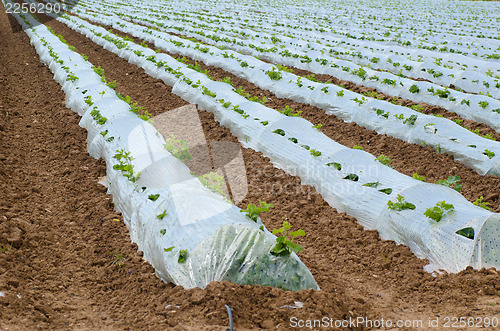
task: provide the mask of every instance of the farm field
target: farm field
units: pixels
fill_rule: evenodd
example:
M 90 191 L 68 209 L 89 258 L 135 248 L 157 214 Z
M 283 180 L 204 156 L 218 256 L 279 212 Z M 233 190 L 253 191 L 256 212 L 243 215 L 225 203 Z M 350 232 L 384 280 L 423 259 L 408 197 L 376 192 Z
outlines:
M 8 14 L 15 2 L 4 0 L 0 16 L 0 262 L 0 329 L 133 329 L 226 330 L 230 324 L 225 305 L 230 306 L 235 330 L 322 328 L 306 324 L 314 320 L 332 323 L 358 319 L 402 321 L 403 325 L 382 325 L 380 329 L 395 329 L 440 328 L 460 317 L 473 324 L 461 325 L 494 329 L 500 318 L 499 234 L 500 228 L 500 54 L 498 2 L 430 2 L 414 3 L 378 1 L 303 2 L 302 6 L 288 1 L 207 2 L 203 1 L 118 1 L 40 2 L 64 12 Z M 271 230 L 280 228 L 285 220 L 306 233 L 293 239 L 303 250 L 275 245 Z M 183 157 L 181 142 L 168 136 L 175 127 L 182 127 L 175 135 L 189 141 L 191 157 Z M 259 206 L 261 201 L 274 205 L 254 219 L 246 211 L 249 205 Z M 374 329 L 366 323 L 349 324 L 343 329 Z M 198 124 L 198 132 L 182 126 L 186 122 Z M 140 153 L 148 148 L 154 163 Z M 201 146 L 193 144 L 195 134 L 202 138 Z M 141 130 L 125 131 L 131 122 Z

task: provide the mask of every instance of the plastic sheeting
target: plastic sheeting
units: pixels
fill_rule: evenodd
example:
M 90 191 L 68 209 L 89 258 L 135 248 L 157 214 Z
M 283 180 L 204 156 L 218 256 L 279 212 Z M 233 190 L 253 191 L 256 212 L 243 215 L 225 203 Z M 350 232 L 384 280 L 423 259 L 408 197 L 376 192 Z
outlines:
M 348 122 L 354 122 L 378 133 L 395 137 L 405 141 L 418 144 L 422 143 L 432 146 L 437 150 L 454 156 L 455 160 L 472 168 L 482 175 L 487 174 L 500 176 L 500 143 L 483 138 L 449 120 L 419 113 L 408 108 L 392 104 L 388 102 L 363 96 L 331 84 L 324 84 L 303 80 L 301 88 L 296 84 L 298 77 L 290 73 L 281 72 L 283 78 L 278 81 L 271 80 L 265 73 L 275 67 L 250 57 L 244 57 L 250 67 L 242 68 L 237 53 L 210 47 L 208 53 L 200 52 L 194 49 L 194 43 L 182 40 L 187 46 L 181 49 L 184 54 L 200 59 L 209 65 L 218 66 L 246 79 L 259 86 L 275 93 L 278 97 L 291 99 L 298 102 L 303 102 L 323 108 L 328 114 L 332 114 Z M 158 47 L 171 51 L 179 48 L 166 40 L 173 38 L 163 34 L 163 39 L 156 38 L 157 32 L 150 34 L 143 29 L 123 21 L 114 24 L 110 19 L 95 15 L 88 17 L 102 24 L 111 24 L 116 28 L 154 43 Z M 165 79 L 166 84 L 172 85 L 175 79 L 160 75 L 158 69 L 153 62 L 145 61 L 145 57 L 156 55 L 153 51 L 138 45 L 129 44 L 129 49 L 140 51 L 145 54 L 142 58 L 128 50 L 124 49 L 116 53 L 134 64 L 139 64 L 155 77 Z M 75 17 L 69 20 L 62 16 L 59 20 L 66 23 L 72 28 L 83 33 L 105 47 L 110 48 L 117 47 L 105 40 L 99 41 L 93 32 L 82 28 L 83 25 L 89 27 L 89 23 Z M 480 117 L 500 130 L 500 114 L 492 112 L 469 112 L 469 117 Z M 167 56 L 159 55 L 158 60 L 164 61 L 174 68 L 182 65 Z M 396 115 L 402 115 L 406 120 L 413 116 L 419 117 L 413 124 L 408 124 L 402 119 L 395 119 Z M 199 73 L 189 75 L 193 82 L 206 76 Z M 229 91 L 218 95 L 218 99 L 225 94 L 230 99 L 235 98 L 235 93 Z M 424 91 L 430 83 L 418 82 L 419 87 Z M 496 155 L 490 158 L 483 153 L 487 150 L 492 152 Z M 377 113 L 378 109 L 390 115 L 386 118 Z M 457 109 L 468 108 L 464 105 L 457 105 Z M 339 96 L 337 92 L 342 92 L 344 96 Z M 226 58 L 220 54 L 229 54 Z M 477 96 L 473 96 L 472 104 Z M 103 28 L 101 33 L 107 33 Z M 329 89 L 325 94 L 324 88 Z M 364 103 L 358 104 L 361 99 Z M 234 55 L 234 60 L 229 55 Z M 382 72 L 379 76 L 384 77 Z
M 430 271 L 443 269 L 449 272 L 456 272 L 472 265 L 477 268 L 484 266 L 500 267 L 498 256 L 499 237 L 490 235 L 498 231 L 499 215 L 473 205 L 462 196 L 450 188 L 435 184 L 424 183 L 401 174 L 375 160 L 374 156 L 363 151 L 349 149 L 333 141 L 312 127 L 311 123 L 301 118 L 287 117 L 260 104 L 248 101 L 234 92 L 229 85 L 212 81 L 163 54 L 157 56 L 166 64 L 175 68 L 183 74 L 176 78 L 173 74 L 153 69 L 145 58 L 150 55 L 146 50 L 142 60 L 132 54 L 136 46 L 129 42 L 130 49 L 124 48 L 119 52 L 120 56 L 143 67 L 152 76 L 173 84 L 173 92 L 186 100 L 214 113 L 216 120 L 230 128 L 232 132 L 245 146 L 261 152 L 277 166 L 291 174 L 300 176 L 303 184 L 313 185 L 329 204 L 341 212 L 345 212 L 357 218 L 366 228 L 378 230 L 382 237 L 410 247 L 417 256 L 429 259 L 430 263 L 426 269 Z M 455 210 L 449 213 L 438 223 L 424 215 L 425 211 L 443 200 L 454 205 Z M 397 211 L 388 209 L 387 204 L 389 200 L 395 201 L 399 193 L 416 206 L 414 210 Z M 232 105 L 238 105 L 248 116 L 244 117 L 230 109 L 224 108 L 215 98 L 203 93 L 202 85 L 221 98 L 231 101 Z M 470 227 L 474 232 L 473 239 L 457 234 L 458 230 Z M 200 79 L 200 86 L 195 87 L 184 82 L 184 76 L 193 82 Z M 86 29 L 70 22 L 69 26 L 85 34 Z M 100 45 L 106 45 L 106 39 L 91 37 Z M 319 156 L 311 156 L 310 149 L 322 152 Z M 348 180 L 349 175 L 357 175 L 357 180 Z M 378 182 L 376 188 L 363 185 Z M 262 120 L 267 120 L 267 125 L 262 125 Z M 284 135 L 276 133 L 279 128 Z M 297 143 L 288 139 L 295 138 Z M 106 33 L 94 27 L 99 32 Z M 309 149 L 303 148 L 307 144 Z
M 106 160 L 108 190 L 118 211 L 122 212 L 132 239 L 144 253 L 144 258 L 152 264 L 160 278 L 188 288 L 195 287 L 205 287 L 209 282 L 226 280 L 244 284 L 257 284 L 275 286 L 290 290 L 319 289 L 310 272 L 294 253 L 284 257 L 276 257 L 269 253 L 277 238 L 264 228 L 260 220 L 253 222 L 235 206 L 204 186 L 183 163 L 164 149 L 165 141 L 153 126 L 130 111 L 130 107 L 102 82 L 100 77 L 91 69 L 92 65 L 76 53 L 72 51 L 42 25 L 34 29 L 14 15 L 24 27 L 43 63 L 49 67 L 67 94 L 67 106 L 82 116 L 80 124 L 88 130 L 88 148 L 91 155 Z M 119 162 L 115 155 L 129 153 L 136 181 L 129 181 L 120 170 L 114 168 Z M 74 81 L 68 80 L 61 71 L 62 65 L 70 68 L 78 79 Z M 49 46 L 63 63 L 45 55 Z M 94 117 L 97 112 L 108 120 L 99 125 Z M 88 105 L 83 98 L 92 97 L 93 104 Z M 183 251 L 187 253 L 185 261 L 180 260 Z M 31 25 L 36 21 L 27 17 Z

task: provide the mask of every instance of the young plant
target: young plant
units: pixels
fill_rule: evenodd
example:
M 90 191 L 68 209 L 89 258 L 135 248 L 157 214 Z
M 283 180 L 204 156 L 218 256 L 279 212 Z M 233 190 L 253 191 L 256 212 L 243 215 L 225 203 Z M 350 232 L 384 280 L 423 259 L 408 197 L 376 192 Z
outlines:
M 259 200 L 260 207 L 255 206 L 257 205 L 248 204 L 247 208 L 244 210 L 240 210 L 240 212 L 244 212 L 249 218 L 255 222 L 257 222 L 260 213 L 265 212 L 269 212 L 269 209 L 274 207 L 274 205 L 273 204 L 269 204 L 263 201 Z
M 481 196 L 473 202 L 473 204 L 480 207 L 484 209 L 491 210 L 487 205 L 491 203 L 487 202 L 483 202 L 483 196 Z
M 351 149 L 363 150 L 363 147 L 361 146 L 356 145 Z
M 447 186 L 451 188 L 452 188 L 458 192 L 460 192 L 462 187 L 462 185 L 458 182 L 460 181 L 460 177 L 458 176 L 450 176 L 445 180 L 439 180 L 435 183 L 437 184 Z
M 383 164 L 387 166 L 391 161 L 392 160 L 388 157 L 382 154 L 380 156 L 375 159 L 376 160 Z
M 203 185 L 212 191 L 212 192 L 217 193 L 221 195 L 225 195 L 224 192 L 223 188 L 225 185 L 223 176 L 215 172 L 210 172 L 210 173 L 202 175 L 203 176 L 197 176 L 197 177 Z
M 487 156 L 490 159 L 494 157 L 495 155 L 495 153 L 486 149 L 485 150 L 482 154 Z
M 425 177 L 423 176 L 418 175 L 418 173 L 414 173 L 412 176 L 412 178 L 417 180 L 424 181 L 425 181 Z
M 292 252 L 296 253 L 302 251 L 302 247 L 292 241 L 299 236 L 305 236 L 305 232 L 301 229 L 288 233 L 291 228 L 291 224 L 287 221 L 283 221 L 282 227 L 278 229 L 275 229 L 271 232 L 275 235 L 280 234 L 276 240 L 276 245 L 271 249 L 270 254 L 277 256 L 289 256 Z M 292 238 L 288 240 L 288 235 Z
M 397 211 L 401 211 L 407 209 L 413 210 L 416 208 L 414 204 L 405 201 L 405 199 L 402 195 L 398 194 L 396 198 L 398 202 L 394 202 L 390 200 L 387 203 L 388 209 L 394 210 Z
M 187 160 L 191 160 L 192 158 L 191 154 L 189 152 L 189 146 L 187 142 L 183 140 L 176 139 L 177 137 L 173 134 L 166 140 L 166 144 L 164 144 L 164 148 L 171 153 L 175 157 L 184 162 Z
M 126 258 L 125 257 L 123 253 L 116 253 L 115 252 L 113 262 L 112 260 L 111 265 L 115 265 L 115 263 L 118 267 L 122 267 L 125 263 Z
M 427 209 L 424 213 L 424 215 L 436 221 L 437 222 L 441 221 L 445 213 L 449 212 L 454 210 L 454 206 L 451 204 L 447 204 L 444 200 L 437 203 L 436 206 Z
M 187 249 L 183 249 L 185 250 L 180 250 L 179 253 L 178 259 L 178 263 L 184 263 L 186 260 L 188 256 L 188 252 Z

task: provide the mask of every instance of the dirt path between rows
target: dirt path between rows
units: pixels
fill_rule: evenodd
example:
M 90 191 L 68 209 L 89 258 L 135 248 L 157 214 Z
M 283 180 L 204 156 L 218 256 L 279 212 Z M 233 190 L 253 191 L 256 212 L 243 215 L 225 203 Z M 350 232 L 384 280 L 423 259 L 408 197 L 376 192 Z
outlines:
M 302 319 L 365 317 L 390 319 L 422 319 L 425 325 L 429 319 L 448 316 L 500 317 L 499 276 L 495 270 L 467 270 L 459 274 L 434 277 L 421 270 L 426 262 L 416 258 L 407 248 L 390 241 L 381 241 L 376 231 L 364 231 L 354 219 L 334 210 L 311 188 L 300 185 L 300 181 L 274 168 L 258 153 L 244 149 L 248 177 L 253 189 L 241 204 L 254 203 L 261 199 L 276 205 L 262 220 L 268 228 L 275 228 L 286 217 L 308 234 L 300 243 L 305 247 L 300 257 L 311 270 L 322 290 L 293 292 L 258 286 L 243 286 L 226 282 L 210 284 L 205 290 L 196 289 L 188 290 L 160 281 L 132 244 L 121 216 L 114 211 L 110 198 L 96 181 L 106 173 L 102 161 L 92 159 L 86 152 L 86 132 L 78 126 L 79 117 L 64 107 L 65 96 L 47 68 L 42 65 L 24 33 L 11 31 L 7 17 L 3 11 L 0 17 L 0 81 L 4 87 L 0 92 L 0 276 L 0 329 L 10 330 L 43 328 L 54 329 L 100 329 L 119 330 L 130 329 L 225 330 L 228 324 L 225 303 L 232 308 L 236 329 L 287 329 L 293 316 Z M 162 83 L 56 21 L 47 23 L 93 63 L 104 68 L 108 81 L 117 80 L 117 90 L 126 94 L 155 115 L 185 104 Z M 219 126 L 211 114 L 199 111 L 207 140 L 236 141 L 228 130 Z M 273 185 L 289 185 L 298 194 L 291 196 L 267 189 Z M 302 301 L 305 307 L 298 309 L 281 308 Z

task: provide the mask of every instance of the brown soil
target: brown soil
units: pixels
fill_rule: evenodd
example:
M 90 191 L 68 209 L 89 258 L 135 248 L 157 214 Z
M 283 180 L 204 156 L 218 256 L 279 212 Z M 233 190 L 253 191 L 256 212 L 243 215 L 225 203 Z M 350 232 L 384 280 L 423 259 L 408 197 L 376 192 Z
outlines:
M 130 329 L 225 330 L 229 324 L 224 304 L 232 308 L 236 329 L 290 329 L 290 318 L 307 319 L 331 318 L 335 320 L 361 316 L 373 319 L 422 319 L 425 327 L 430 319 L 449 317 L 500 317 L 500 278 L 496 270 L 466 270 L 458 274 L 430 275 L 422 270 L 426 262 L 415 257 L 406 247 L 380 239 L 376 231 L 366 231 L 352 218 L 331 208 L 311 187 L 301 185 L 300 180 L 275 168 L 259 153 L 243 148 L 250 192 L 239 207 L 262 200 L 275 204 L 271 212 L 261 215 L 268 229 L 276 228 L 286 217 L 308 234 L 298 242 L 305 248 L 299 255 L 316 279 L 322 291 L 289 292 L 268 287 L 239 285 L 226 282 L 212 283 L 205 289 L 186 290 L 179 286 L 164 283 L 155 276 L 153 268 L 142 259 L 136 245 L 131 244 L 127 229 L 98 180 L 106 171 L 102 161 L 93 159 L 86 153 L 86 132 L 78 126 L 79 116 L 65 108 L 65 96 L 47 68 L 43 66 L 25 34 L 11 32 L 6 13 L 0 14 L 0 64 L 0 80 L 4 88 L 0 90 L 0 271 L 0 327 L 7 330 L 30 329 Z M 274 101 L 268 105 L 281 109 L 286 104 L 304 112 L 312 122 L 323 123 L 323 131 L 334 139 L 348 146 L 361 145 L 370 153 L 389 155 L 394 161 L 390 164 L 399 171 L 409 174 L 417 172 L 431 180 L 441 179 L 452 173 L 460 175 L 464 186 L 463 195 L 473 200 L 480 195 L 487 196 L 495 212 L 500 210 L 498 195 L 500 180 L 492 176 L 482 177 L 447 156 L 435 154 L 431 149 L 414 146 L 343 122 L 313 107 L 275 98 L 269 95 Z M 93 63 L 104 68 L 108 81 L 117 80 L 117 91 L 131 96 L 133 100 L 155 115 L 185 104 L 162 83 L 55 20 L 46 23 Z M 230 132 L 218 124 L 210 113 L 198 111 L 208 141 L 237 141 Z M 235 78 L 250 94 L 267 93 Z M 282 308 L 295 302 L 303 302 L 305 307 L 296 309 Z M 218 79 L 228 75 L 210 67 L 212 75 Z M 291 194 L 274 189 L 286 186 Z

